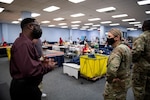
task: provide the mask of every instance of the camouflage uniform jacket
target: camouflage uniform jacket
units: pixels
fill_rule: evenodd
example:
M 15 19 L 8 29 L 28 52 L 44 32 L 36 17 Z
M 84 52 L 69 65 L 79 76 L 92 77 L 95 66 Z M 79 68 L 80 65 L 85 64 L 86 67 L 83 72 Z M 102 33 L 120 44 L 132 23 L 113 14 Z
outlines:
M 132 56 L 133 56 L 132 60 L 135 66 L 142 66 L 142 69 L 149 69 L 150 71 L 150 31 L 146 31 L 138 37 L 134 43 L 132 49 Z
M 108 60 L 107 67 L 107 71 L 106 76 L 108 83 L 112 83 L 112 80 L 115 78 L 119 78 L 121 80 L 126 80 L 124 81 L 124 85 L 128 86 L 127 87 L 131 84 L 128 84 L 131 78 L 131 69 L 130 69 L 132 58 L 131 51 L 129 47 L 127 45 L 123 44 L 120 44 L 116 46 L 111 53 Z M 128 80 L 128 82 L 125 81 Z

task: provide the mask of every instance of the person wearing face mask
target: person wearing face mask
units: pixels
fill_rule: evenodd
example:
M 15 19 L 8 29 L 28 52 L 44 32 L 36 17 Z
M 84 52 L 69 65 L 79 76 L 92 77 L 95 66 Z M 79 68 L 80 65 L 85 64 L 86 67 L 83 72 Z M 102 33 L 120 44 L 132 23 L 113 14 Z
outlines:
M 42 43 L 40 38 L 38 39 L 33 39 L 33 43 L 35 44 L 35 47 L 39 55 L 39 58 L 42 62 L 44 58 L 44 56 L 42 47 Z M 43 92 L 43 85 L 42 81 L 39 85 L 39 87 L 42 93 L 42 97 L 46 97 L 47 95 L 47 94 Z
M 52 70 L 55 66 L 56 63 L 52 60 L 50 59 L 46 59 L 46 58 L 41 62 L 39 59 L 38 51 L 37 51 L 33 42 L 33 39 L 38 39 L 41 37 L 42 33 L 42 31 L 36 19 L 32 18 L 24 18 L 26 19 L 22 20 L 21 25 L 22 32 L 21 32 L 19 37 L 15 40 L 11 49 L 10 69 L 10 74 L 12 78 L 12 80 L 10 86 L 10 92 L 11 100 L 41 100 L 41 94 L 42 94 L 39 88 L 38 87 L 39 83 L 42 81 L 43 75 L 47 73 Z
M 132 55 L 133 57 L 132 56 L 133 68 L 133 73 L 132 77 L 133 91 L 135 100 L 150 100 L 150 20 L 145 20 L 142 26 L 142 29 L 143 33 L 134 41 L 132 49 Z
M 118 29 L 113 28 L 108 32 L 107 43 L 113 47 L 113 50 L 109 56 L 107 64 L 106 81 L 104 89 L 103 97 L 104 95 L 104 100 L 126 100 L 126 97 L 127 91 L 129 88 L 131 84 L 131 70 L 130 68 L 132 56 L 131 58 L 131 52 L 128 46 L 122 43 L 122 32 Z

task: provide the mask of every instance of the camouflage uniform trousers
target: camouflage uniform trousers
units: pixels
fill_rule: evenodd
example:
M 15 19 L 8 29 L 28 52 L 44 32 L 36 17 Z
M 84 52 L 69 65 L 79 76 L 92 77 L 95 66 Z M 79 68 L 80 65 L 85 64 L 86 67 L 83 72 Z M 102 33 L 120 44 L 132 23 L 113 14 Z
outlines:
M 106 81 L 104 92 L 103 97 L 104 95 L 104 100 L 126 100 L 126 96 L 128 88 L 125 87 L 125 82 L 120 83 L 120 82 L 113 83 L 109 83 Z
M 135 100 L 150 100 L 150 70 L 145 70 L 141 69 L 143 70 L 137 70 L 141 68 L 140 66 L 140 68 L 136 66 L 134 66 L 132 79 L 133 91 Z

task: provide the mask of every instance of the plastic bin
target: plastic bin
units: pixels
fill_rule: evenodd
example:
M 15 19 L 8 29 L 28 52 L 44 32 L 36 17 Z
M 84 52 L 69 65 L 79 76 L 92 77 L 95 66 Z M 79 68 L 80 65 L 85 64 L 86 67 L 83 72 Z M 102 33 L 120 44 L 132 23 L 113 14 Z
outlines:
M 11 48 L 6 48 L 8 59 L 9 60 L 10 60 L 11 54 Z
M 80 56 L 80 74 L 88 78 L 92 78 L 104 76 L 102 75 L 106 74 L 107 68 L 107 66 L 106 68 L 107 64 L 108 56 L 105 55 L 95 54 L 95 58 L 89 58 L 88 55 L 86 55 Z

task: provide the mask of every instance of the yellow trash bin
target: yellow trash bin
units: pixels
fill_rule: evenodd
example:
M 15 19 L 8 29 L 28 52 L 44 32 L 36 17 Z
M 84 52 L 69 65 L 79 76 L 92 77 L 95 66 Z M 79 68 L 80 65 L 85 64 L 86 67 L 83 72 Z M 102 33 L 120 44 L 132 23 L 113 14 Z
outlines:
M 106 74 L 107 68 L 107 66 L 106 68 L 107 64 L 108 56 L 105 55 L 95 54 L 95 58 L 89 58 L 88 55 L 86 55 L 80 56 L 80 74 L 88 78 L 92 78 L 104 76 L 102 75 Z
M 10 60 L 11 54 L 11 48 L 7 47 L 9 48 L 6 48 L 7 52 L 8 60 Z

